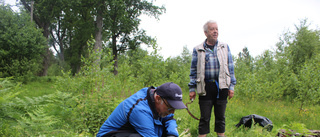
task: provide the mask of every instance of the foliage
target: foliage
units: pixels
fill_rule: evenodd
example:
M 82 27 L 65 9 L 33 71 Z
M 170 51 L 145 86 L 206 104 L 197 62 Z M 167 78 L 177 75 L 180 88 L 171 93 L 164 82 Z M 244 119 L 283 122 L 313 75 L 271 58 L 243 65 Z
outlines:
M 1 79 L 1 87 L 5 87 L 1 91 L 2 98 L 1 99 L 1 115 L 0 119 L 2 119 L 0 123 L 1 127 L 0 134 L 2 136 L 28 136 L 57 133 L 58 132 L 62 132 L 63 128 L 67 129 L 61 122 L 62 118 L 59 114 L 64 113 L 70 111 L 70 108 L 67 108 L 64 104 L 66 99 L 70 98 L 70 95 L 60 92 L 45 95 L 37 97 L 28 97 L 28 96 L 21 98 L 17 96 L 23 92 L 31 92 L 23 89 L 20 84 L 16 85 L 7 79 Z M 5 127 L 12 127 L 9 129 Z
M 180 56 L 174 57 L 170 58 L 172 57 L 167 58 L 165 62 L 167 64 L 165 68 L 166 73 L 164 75 L 171 81 L 179 85 L 180 85 L 180 87 L 184 89 L 188 89 L 188 86 L 187 86 L 189 79 L 190 68 L 191 64 L 191 60 L 192 56 L 190 51 L 188 50 L 186 46 L 184 46 L 182 52 Z
M 251 56 L 249 56 L 244 58 L 244 57 L 236 59 L 236 65 L 235 69 L 237 81 L 237 89 L 239 89 L 239 95 L 243 97 L 255 98 L 268 99 L 277 99 L 281 98 L 282 94 L 281 90 L 278 89 L 282 86 L 280 81 L 283 80 L 279 76 L 278 72 L 275 68 L 276 68 L 276 64 L 274 62 L 274 57 L 272 52 L 267 50 L 262 54 L 264 55 L 257 56 L 254 60 L 255 60 L 255 62 L 251 62 L 249 61 L 254 59 Z
M 122 100 L 131 95 L 135 92 L 144 87 L 151 86 L 156 86 L 168 81 L 173 80 L 177 81 L 176 79 L 172 79 L 172 76 L 166 78 L 166 63 L 160 59 L 160 57 L 157 53 L 156 46 L 153 52 L 149 55 L 142 50 L 132 50 L 129 55 L 141 55 L 139 56 L 128 56 L 124 54 L 120 59 L 121 65 L 118 69 L 120 73 L 116 76 L 113 75 L 112 70 L 113 68 L 112 63 L 107 64 L 103 62 L 112 60 L 109 51 L 105 50 L 100 63 L 105 65 L 95 64 L 96 57 L 99 57 L 99 53 L 93 50 L 94 41 L 88 41 L 89 49 L 89 57 L 85 58 L 82 58 L 83 65 L 80 73 L 73 77 L 69 73 L 65 73 L 58 79 L 56 88 L 60 91 L 71 93 L 74 97 L 70 104 L 68 103 L 73 110 L 70 114 L 70 125 L 75 128 L 76 132 L 94 134 L 99 130 L 99 128 L 105 120 Z M 169 64 L 168 67 L 172 68 L 176 68 L 175 65 L 185 66 L 186 64 Z M 180 69 L 176 70 L 172 70 L 175 74 L 179 74 Z M 185 53 L 185 56 L 190 56 L 190 54 Z M 129 62 L 134 58 L 135 61 Z M 183 79 L 179 80 L 183 83 Z M 188 67 L 191 65 L 187 64 Z M 182 67 L 186 69 L 188 68 Z
M 6 78 L 0 78 L 0 136 L 17 136 L 21 135 L 18 131 L 20 130 L 16 129 L 12 129 L 12 123 L 15 123 L 15 119 L 18 118 L 19 114 L 22 114 L 13 109 L 13 108 L 11 104 L 11 100 L 12 100 L 22 92 L 23 92 L 20 87 L 21 85 L 21 83 L 14 83 L 11 76 Z
M 249 51 L 247 47 L 246 47 L 244 48 L 243 48 L 242 52 L 239 53 L 236 62 L 240 62 L 245 66 L 240 66 L 237 68 L 241 68 L 248 69 L 244 71 L 252 72 L 253 70 L 253 57 L 251 56 Z
M 73 75 L 80 72 L 81 68 L 81 56 L 87 57 L 88 54 L 86 42 L 93 36 L 95 36 L 97 41 L 95 41 L 101 45 L 97 49 L 101 50 L 104 48 L 111 48 L 114 58 L 113 57 L 115 67 L 114 71 L 116 72 L 118 59 L 117 58 L 118 54 L 124 53 L 129 49 L 137 49 L 142 44 L 150 45 L 150 44 L 154 43 L 155 39 L 147 35 L 145 31 L 139 28 L 140 21 L 139 16 L 143 14 L 159 19 L 159 15 L 165 12 L 165 8 L 163 7 L 153 5 L 154 1 L 140 0 L 98 0 L 94 1 L 82 0 L 74 0 L 70 1 L 66 0 L 40 0 L 38 1 L 34 1 L 33 16 L 35 21 L 39 28 L 43 29 L 43 34 L 48 40 L 50 45 L 55 51 L 62 67 L 63 68 L 71 68 Z M 31 12 L 31 0 L 20 0 L 26 10 Z M 47 54 L 44 59 L 50 58 Z M 51 63 L 47 59 L 47 64 Z M 69 65 L 69 67 L 63 66 L 65 65 Z M 44 69 L 48 69 L 45 66 Z
M 104 121 L 112 111 L 125 97 L 122 92 L 114 92 L 119 90 L 111 88 L 112 84 L 107 86 L 113 91 L 102 91 L 106 94 L 113 93 L 112 97 L 101 94 L 105 100 L 98 100 L 96 93 L 88 94 L 81 92 L 80 95 L 76 93 L 55 91 L 52 93 L 35 97 L 30 96 L 14 98 L 7 100 L 2 104 L 1 109 L 5 108 L 5 112 L 10 113 L 13 117 L 9 119 L 1 117 L 0 128 L 1 126 L 1 136 L 45 136 L 49 135 L 58 136 L 84 136 L 82 135 L 92 136 L 96 133 L 90 133 L 89 128 L 98 130 Z M 243 99 L 236 95 L 233 99 L 229 100 L 226 115 L 226 136 L 275 136 L 280 129 L 302 129 L 294 125 L 304 125 L 304 129 L 316 129 L 320 126 L 316 119 L 319 117 L 319 105 L 314 106 L 310 104 L 305 105 L 304 111 L 298 114 L 299 103 L 293 104 L 289 102 L 277 101 L 263 101 L 256 99 Z M 256 125 L 249 129 L 241 128 L 236 128 L 234 125 L 238 123 L 241 117 L 251 114 L 257 114 L 269 118 L 274 124 L 274 128 L 272 132 L 268 132 L 262 128 Z M 179 134 L 185 132 L 184 136 L 197 136 L 197 130 L 198 122 L 190 117 L 186 110 L 177 110 L 175 113 L 175 119 L 177 120 Z M 200 116 L 199 112 L 198 99 L 193 103 L 188 105 L 191 112 L 198 117 Z M 22 85 L 17 90 L 27 92 L 43 92 L 42 88 L 35 89 Z M 48 83 L 44 80 L 37 82 L 40 85 L 55 85 L 61 83 Z M 183 101 L 188 103 L 188 92 L 183 92 Z M 6 83 L 4 87 L 14 87 L 15 83 L 1 82 Z M 102 119 L 99 124 L 94 122 L 100 121 L 94 118 L 102 117 L 103 113 L 107 113 Z M 211 132 L 208 136 L 215 136 L 215 132 Z M 71 83 L 77 83 L 78 78 Z M 136 83 L 126 83 L 130 86 Z M 7 90 L 13 92 L 14 88 Z M 100 125 L 95 128 L 94 125 Z M 97 109 L 99 106 L 101 110 Z M 214 117 L 210 120 L 213 121 Z M 113 76 L 112 72 L 110 75 Z
M 236 89 L 239 96 L 243 97 L 256 99 L 257 98 L 266 100 L 273 99 L 271 100 L 284 99 L 290 101 L 301 101 L 301 109 L 304 104 L 308 103 L 315 104 L 319 102 L 318 89 L 319 91 L 318 77 L 317 79 L 319 69 L 318 65 L 319 57 L 320 34 L 318 30 L 310 30 L 307 25 L 306 20 L 302 20 L 300 26 L 295 28 L 298 30 L 295 32 L 285 32 L 276 46 L 275 52 L 267 50 L 262 54 L 252 59 L 248 51 L 244 48 L 243 53 L 239 53 L 239 57 L 236 59 L 235 68 L 237 83 Z
M 51 76 L 57 76 L 41 80 L 33 76 L 39 66 L 38 57 L 22 57 L 17 60 L 12 60 L 11 66 L 0 67 L 8 69 L 11 73 L 1 70 L 0 75 L 5 76 L 14 75 L 25 81 L 36 81 L 42 88 L 38 88 L 32 83 L 24 84 L 11 82 L 12 77 L 0 79 L 0 136 L 91 136 L 96 134 L 102 124 L 120 102 L 143 87 L 157 86 L 165 82 L 175 82 L 183 89 L 183 102 L 189 102 L 188 95 L 188 89 L 191 55 L 186 45 L 180 56 L 165 59 L 158 54 L 159 50 L 155 40 L 150 37 L 142 30 L 135 28 L 139 23 L 138 15 L 142 12 L 156 16 L 162 13 L 163 7 L 153 7 L 152 3 L 137 0 L 137 5 L 125 6 L 129 1 L 104 1 L 106 5 L 111 4 L 113 8 L 108 9 L 108 13 L 120 15 L 113 20 L 109 20 L 109 14 L 104 14 L 105 24 L 115 23 L 114 27 L 106 25 L 105 39 L 111 39 L 111 30 L 115 29 L 113 33 L 118 32 L 119 36 L 115 40 L 121 42 L 116 44 L 118 51 L 113 51 L 110 47 L 110 41 L 106 42 L 102 51 L 94 47 L 96 42 L 92 36 L 94 32 L 94 18 L 98 11 L 95 11 L 96 2 L 79 0 L 71 1 L 59 1 L 61 8 L 53 7 L 54 17 L 50 29 L 57 36 L 51 35 L 50 44 L 57 44 L 60 38 L 63 45 L 64 52 L 57 55 L 59 59 L 49 72 Z M 306 20 L 302 20 L 300 26 L 296 26 L 296 32 L 288 32 L 283 34 L 274 51 L 267 50 L 257 57 L 252 57 L 246 47 L 235 58 L 235 73 L 237 80 L 234 99 L 228 101 L 227 115 L 227 136 L 274 136 L 279 128 L 294 129 L 316 129 L 320 126 L 317 120 L 319 116 L 319 105 L 320 96 L 319 87 L 320 63 L 319 30 L 309 30 Z M 9 19 L 0 23 L 12 25 L 10 29 L 0 26 L 1 31 L 8 30 L 12 36 L 2 34 L 0 40 L 12 38 L 7 43 L 11 44 L 20 40 L 25 42 L 17 47 L 25 46 L 36 40 L 28 36 L 26 40 L 22 39 L 16 40 L 22 36 L 14 31 L 24 33 L 28 31 L 39 32 L 32 27 L 21 31 L 17 28 L 24 28 L 19 22 L 25 21 L 28 16 L 23 13 L 17 15 L 5 7 L 1 11 L 4 16 L 0 19 Z M 241 117 L 250 114 L 258 114 L 267 117 L 274 122 L 274 131 L 268 133 L 256 125 L 250 129 L 233 127 Z M 179 126 L 178 131 L 186 136 L 197 136 L 198 121 L 191 119 L 186 110 L 179 110 L 174 113 Z M 188 109 L 200 117 L 197 99 Z M 40 55 L 41 46 L 27 49 L 36 55 Z M 139 45 L 144 43 L 153 48 L 151 52 L 142 49 Z M 39 5 L 44 4 L 42 10 L 46 9 L 51 0 L 43 0 Z M 0 55 L 8 55 L 7 51 L 2 50 L 9 47 L 1 48 Z M 148 6 L 138 10 L 130 8 L 143 5 Z M 116 62 L 113 52 L 118 52 Z M 61 54 L 66 54 L 64 63 Z M 118 70 L 118 75 L 114 75 L 114 69 Z M 0 62 L 0 66 L 4 63 L 7 60 Z M 117 13 L 115 9 L 122 9 Z M 27 22 L 25 26 L 33 24 Z M 116 68 L 115 63 L 118 63 L 118 68 Z M 214 136 L 213 131 L 209 136 Z M 72 9 L 73 5 L 79 5 Z M 12 20 L 16 22 L 6 23 Z M 33 52 L 34 48 L 39 50 Z M 45 86 L 50 85 L 50 89 Z
M 0 78 L 0 96 L 1 94 L 0 101 L 0 106 L 1 104 L 0 110 L 1 118 L 9 117 L 8 112 L 7 110 L 6 112 L 6 108 L 4 104 L 6 103 L 17 96 L 22 91 L 19 91 L 21 83 L 16 83 L 18 84 L 13 83 L 10 77 L 6 77 L 8 78 Z
M 307 129 L 305 124 L 297 123 L 293 122 L 288 125 L 284 124 L 283 127 L 284 131 L 285 129 L 285 134 L 287 134 L 295 136 L 306 136 L 315 135 L 317 134 L 313 133 L 308 129 Z
M 140 81 L 149 76 L 146 75 L 133 75 L 137 70 L 140 73 L 150 68 L 135 69 L 133 64 L 129 62 L 132 58 L 129 56 L 124 57 L 119 68 L 119 75 L 114 76 L 112 72 L 112 64 L 106 64 L 100 69 L 94 63 L 97 57 L 96 52 L 89 49 L 89 58 L 82 58 L 84 66 L 80 74 L 73 76 L 69 73 L 65 73 L 57 78 L 57 83 L 50 83 L 56 86 L 57 91 L 36 97 L 28 96 L 21 98 L 11 98 L 11 101 L 7 100 L 2 105 L 6 110 L 0 112 L 5 112 L 15 114 L 11 119 L 7 118 L 1 118 L 1 135 L 6 136 L 44 136 L 48 135 L 59 136 L 94 136 L 97 132 L 102 124 L 120 102 L 144 86 L 151 86 L 149 85 L 141 85 Z M 237 92 L 236 96 L 231 100 L 229 100 L 226 116 L 227 119 L 226 124 L 226 136 L 274 136 L 279 129 L 293 121 L 297 123 L 303 122 L 310 129 L 314 129 L 320 126 L 316 121 L 320 110 L 318 105 L 314 106 L 306 104 L 303 112 L 297 114 L 299 105 L 288 102 L 274 101 L 262 101 L 259 96 L 244 98 Z M 271 132 L 267 132 L 257 125 L 249 129 L 238 128 L 237 130 L 234 125 L 239 122 L 240 118 L 249 114 L 258 114 L 266 117 L 273 121 L 275 129 Z M 158 68 L 163 70 L 172 69 L 167 72 L 154 71 L 155 75 L 165 74 L 161 82 L 156 81 L 146 84 L 158 85 L 165 81 L 170 81 L 170 77 L 166 79 L 166 73 L 175 73 L 175 76 L 184 75 L 177 72 L 186 70 L 191 65 L 188 63 L 178 63 L 184 56 L 179 56 L 162 61 L 168 66 L 162 65 L 156 66 L 154 69 Z M 179 133 L 184 133 L 184 136 L 197 136 L 197 129 L 198 121 L 192 119 L 185 110 L 177 110 L 175 113 L 175 119 L 177 120 Z M 138 65 L 145 65 L 144 63 L 153 59 L 150 55 L 146 55 L 142 50 L 141 53 L 135 53 L 132 55 L 142 55 Z M 199 107 L 196 100 L 189 107 L 194 114 L 199 117 Z M 183 101 L 188 103 L 188 91 L 183 93 Z M 38 90 L 26 88 L 27 92 L 43 92 L 43 90 Z M 107 55 L 101 60 L 106 61 L 110 60 L 110 56 Z M 181 86 L 183 91 L 187 91 L 187 86 Z M 214 131 L 208 136 L 215 136 Z M 88 45 L 93 45 L 94 42 L 90 41 Z M 188 79 L 184 79 L 184 83 L 188 83 Z M 154 51 L 153 56 L 158 54 Z M 188 58 L 190 53 L 184 57 Z M 41 82 L 45 82 L 48 80 L 42 80 Z M 17 91 L 22 91 L 20 87 Z M 154 59 L 154 62 L 160 61 Z M 290 125 L 288 128 L 293 129 Z M 12 103 L 11 107 L 8 103 Z M 133 61 L 132 63 L 138 63 Z
M 14 76 L 18 78 L 21 77 L 24 79 L 35 75 L 40 70 L 41 66 L 39 60 L 41 59 L 41 55 L 44 51 L 45 43 L 46 43 L 45 39 L 42 35 L 40 30 L 34 27 L 34 23 L 30 22 L 29 16 L 24 12 L 19 14 L 14 12 L 9 8 L 1 5 L 0 8 L 0 14 L 2 15 L 0 18 L 0 56 L 1 60 L 0 65 L 0 77 Z
M 82 70 L 79 74 L 74 77 L 71 77 L 70 73 L 64 73 L 62 77 L 58 79 L 57 85 L 57 89 L 64 92 L 71 93 L 74 97 L 72 101 L 68 104 L 72 109 L 70 116 L 66 122 L 74 127 L 75 130 L 80 133 L 87 133 L 94 134 L 98 131 L 100 126 L 104 122 L 106 117 L 111 114 L 112 111 L 121 100 L 113 97 L 116 92 L 114 93 L 111 91 L 114 78 L 111 72 L 112 67 L 106 65 L 102 70 L 98 65 L 94 63 L 99 53 L 92 50 L 93 48 L 94 41 L 88 41 L 89 49 L 89 58 L 81 58 L 84 65 Z M 103 60 L 109 60 L 110 56 L 104 56 Z
M 107 31 L 111 33 L 110 39 L 108 43 L 108 48 L 112 49 L 113 60 L 115 61 L 114 66 L 114 74 L 117 75 L 118 73 L 118 55 L 125 52 L 126 50 L 130 49 L 134 50 L 140 47 L 141 44 L 144 44 L 154 46 L 155 44 L 155 39 L 150 36 L 147 36 L 145 30 L 139 29 L 140 20 L 138 17 L 143 14 L 153 17 L 157 19 L 159 15 L 161 15 L 165 10 L 164 6 L 160 7 L 153 5 L 153 1 L 149 1 L 143 0 L 139 1 L 129 0 L 111 0 L 108 4 L 107 12 L 109 13 L 107 17 L 108 21 L 107 23 L 108 25 Z
M 320 80 L 319 75 L 320 77 L 320 68 L 319 70 L 320 64 L 320 54 L 318 54 L 314 59 L 307 61 L 300 71 L 299 74 L 298 93 L 297 92 L 298 96 L 294 99 L 301 102 L 300 112 L 301 111 L 303 111 L 303 106 L 307 104 L 318 104 L 320 101 L 320 85 L 319 87 Z
M 297 32 L 289 35 L 293 36 L 293 38 L 289 40 L 291 41 L 285 41 L 289 44 L 288 51 L 289 61 L 289 65 L 293 71 L 298 75 L 299 71 L 306 61 L 307 61 L 311 59 L 320 52 L 320 47 L 319 49 L 320 42 L 319 35 L 320 35 L 318 31 L 316 31 L 308 29 L 307 19 L 300 21 L 300 26 L 296 25 L 296 28 Z
M 286 124 L 288 129 L 297 129 L 290 123 L 304 124 L 306 129 L 310 129 L 317 130 L 320 126 L 318 120 L 320 110 L 318 105 L 314 106 L 310 104 L 306 105 L 306 110 L 298 114 L 299 103 L 292 103 L 284 101 L 278 101 L 274 100 L 264 101 L 260 99 L 244 98 L 237 96 L 228 101 L 226 113 L 226 136 L 236 136 L 253 136 L 274 137 L 278 133 L 281 128 L 282 130 Z M 198 127 L 199 121 L 195 120 L 190 116 L 186 110 L 177 110 L 175 113 L 175 118 L 177 121 L 179 134 L 189 130 L 184 134 L 186 135 L 190 133 L 192 137 L 198 135 Z M 255 114 L 263 116 L 269 118 L 273 123 L 273 129 L 270 133 L 262 127 L 257 124 L 252 126 L 251 128 L 246 128 L 240 127 L 238 128 L 235 126 L 240 120 L 243 116 L 252 115 L 250 114 Z M 189 110 L 197 117 L 200 117 L 199 107 L 197 98 L 192 104 L 188 105 Z M 207 136 L 216 136 L 216 132 L 213 132 L 214 126 L 214 118 L 212 115 L 210 125 L 211 131 Z M 183 92 L 183 100 L 185 103 L 189 101 L 187 92 Z

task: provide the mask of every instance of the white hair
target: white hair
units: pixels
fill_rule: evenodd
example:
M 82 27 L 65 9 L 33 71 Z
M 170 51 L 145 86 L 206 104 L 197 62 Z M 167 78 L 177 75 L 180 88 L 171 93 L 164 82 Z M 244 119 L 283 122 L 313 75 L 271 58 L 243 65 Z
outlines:
M 217 24 L 217 22 L 213 20 L 210 20 L 206 22 L 203 27 L 203 29 L 206 33 L 208 30 L 208 24 L 213 23 Z

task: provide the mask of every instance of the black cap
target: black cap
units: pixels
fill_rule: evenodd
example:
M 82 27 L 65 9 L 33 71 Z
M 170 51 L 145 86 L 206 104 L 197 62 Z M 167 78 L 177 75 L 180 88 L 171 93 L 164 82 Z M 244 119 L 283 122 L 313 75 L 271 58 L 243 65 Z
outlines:
M 176 84 L 172 82 L 168 82 L 163 84 L 158 87 L 157 86 L 156 92 L 159 96 L 167 100 L 167 101 L 173 108 L 178 109 L 183 109 L 187 108 L 182 101 L 182 91 L 180 87 Z

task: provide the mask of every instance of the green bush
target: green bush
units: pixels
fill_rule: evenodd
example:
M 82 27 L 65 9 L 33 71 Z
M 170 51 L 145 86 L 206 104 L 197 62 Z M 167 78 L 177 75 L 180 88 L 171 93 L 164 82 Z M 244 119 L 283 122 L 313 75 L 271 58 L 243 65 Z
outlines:
M 16 81 L 20 81 L 24 83 L 31 81 L 34 81 L 32 80 L 36 79 L 36 74 L 40 69 L 41 68 L 39 60 L 34 60 L 36 59 L 30 60 L 29 60 L 25 58 L 21 60 L 12 60 L 12 62 L 11 64 L 4 67 L 7 71 L 5 72 L 7 73 L 11 76 L 14 76 Z
M 97 53 L 89 49 L 89 58 L 81 58 L 84 65 L 81 72 L 75 76 L 71 76 L 71 73 L 65 73 L 57 79 L 57 89 L 65 93 L 70 93 L 73 97 L 66 105 L 73 109 L 64 116 L 65 117 L 64 121 L 70 125 L 77 133 L 90 134 L 92 135 L 97 133 L 100 127 L 106 119 L 111 113 L 115 108 L 122 100 L 121 98 L 114 98 L 114 96 L 126 88 L 120 90 L 121 83 L 126 84 L 124 80 L 120 82 L 114 76 L 112 72 L 112 67 L 106 66 L 102 69 L 97 65 L 95 64 L 95 60 L 99 57 Z M 104 60 L 108 60 L 107 55 L 102 58 Z
M 25 12 L 17 13 L 13 12 L 10 8 L 2 5 L 0 5 L 0 12 L 1 16 L 0 20 L 0 59 L 1 57 L 0 66 L 0 77 L 6 77 L 13 76 L 17 79 L 26 82 L 30 80 L 30 76 L 32 76 L 39 71 L 42 59 L 41 55 L 44 53 L 46 46 L 46 40 L 43 36 L 40 29 L 36 29 L 34 22 L 30 22 L 30 18 L 29 14 Z

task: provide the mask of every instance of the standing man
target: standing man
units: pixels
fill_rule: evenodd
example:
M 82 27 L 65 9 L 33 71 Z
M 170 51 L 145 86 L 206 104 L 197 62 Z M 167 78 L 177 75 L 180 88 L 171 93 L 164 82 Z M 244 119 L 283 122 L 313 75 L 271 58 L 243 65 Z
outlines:
M 230 100 L 234 95 L 234 87 L 236 83 L 236 79 L 234 73 L 234 66 L 231 53 L 228 44 L 218 41 L 218 27 L 217 22 L 210 20 L 204 24 L 203 29 L 204 29 L 204 33 L 207 38 L 204 42 L 194 48 L 193 51 L 190 71 L 190 75 L 189 92 L 190 100 L 196 97 L 196 90 L 199 97 L 199 104 L 201 116 L 198 129 L 199 137 L 205 137 L 210 131 L 210 122 L 212 107 L 214 107 L 215 124 L 214 131 L 217 133 L 218 137 L 224 137 L 225 127 L 225 113 L 227 102 L 227 96 Z
M 101 127 L 96 137 L 178 137 L 179 135 L 177 130 L 177 126 L 176 121 L 173 117 L 174 109 L 182 109 L 187 108 L 182 101 L 182 91 L 180 87 L 174 83 L 171 82 L 163 84 L 157 88 L 153 87 L 154 86 L 144 88 L 140 90 L 119 104 Z

